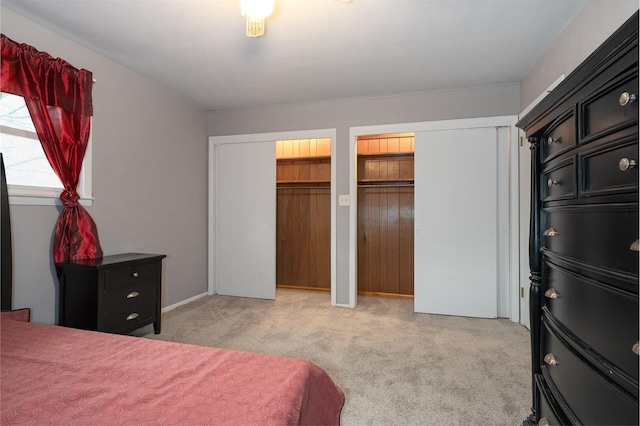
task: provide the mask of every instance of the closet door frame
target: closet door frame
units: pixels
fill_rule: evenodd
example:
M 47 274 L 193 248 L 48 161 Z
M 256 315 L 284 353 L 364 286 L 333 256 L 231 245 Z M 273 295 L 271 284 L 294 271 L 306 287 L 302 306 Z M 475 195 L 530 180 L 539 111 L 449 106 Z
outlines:
M 208 177 L 208 295 L 217 294 L 218 287 L 217 276 L 217 261 L 216 214 L 217 210 L 216 197 L 216 151 L 218 146 L 225 144 L 230 144 L 285 140 L 302 139 L 331 138 L 331 212 L 330 241 L 331 251 L 330 255 L 331 263 L 331 304 L 336 307 L 336 216 L 337 200 L 335 183 L 336 179 L 336 128 L 331 129 L 324 129 L 278 132 L 268 133 L 215 136 L 209 137 L 208 168 L 209 172 Z M 275 149 L 272 161 L 276 164 Z M 273 245 L 275 253 L 276 242 L 274 237 Z M 276 176 L 274 172 L 273 180 L 275 186 Z
M 518 131 L 515 125 L 518 119 L 517 115 L 501 116 L 422 122 L 350 127 L 350 173 L 349 177 L 351 202 L 350 209 L 349 263 L 350 267 L 349 284 L 350 306 L 355 308 L 357 299 L 357 175 L 357 138 L 364 135 L 462 129 L 484 127 L 504 127 L 508 129 L 509 151 L 508 155 L 509 169 L 509 247 L 504 255 L 508 257 L 508 292 L 509 308 L 508 317 L 511 321 L 520 322 L 520 292 L 519 288 L 520 262 L 519 244 L 520 230 L 519 187 L 519 177 L 518 168 L 519 164 Z

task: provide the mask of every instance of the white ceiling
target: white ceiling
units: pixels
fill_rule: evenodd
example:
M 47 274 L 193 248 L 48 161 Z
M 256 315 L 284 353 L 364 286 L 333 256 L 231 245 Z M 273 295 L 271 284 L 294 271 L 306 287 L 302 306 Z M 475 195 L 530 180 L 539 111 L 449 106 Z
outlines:
M 251 106 L 385 95 L 519 82 L 583 4 L 583 0 L 353 0 L 348 3 L 332 0 L 276 0 L 276 12 L 267 21 L 265 37 L 252 39 L 245 36 L 245 22 L 239 13 L 239 0 L 1 0 L 3 6 L 72 40 L 170 89 L 210 110 L 234 109 Z

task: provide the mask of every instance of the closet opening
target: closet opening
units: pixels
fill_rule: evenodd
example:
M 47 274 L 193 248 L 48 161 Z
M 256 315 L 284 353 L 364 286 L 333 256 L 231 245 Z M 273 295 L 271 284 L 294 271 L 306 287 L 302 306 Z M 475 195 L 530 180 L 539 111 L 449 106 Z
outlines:
M 413 298 L 414 294 L 414 159 L 415 133 L 378 134 L 357 137 L 357 236 L 357 284 L 358 294 L 390 297 Z
M 284 140 L 276 141 L 276 180 L 277 184 L 276 239 L 276 288 L 281 288 L 324 291 L 330 293 L 331 289 L 331 138 Z

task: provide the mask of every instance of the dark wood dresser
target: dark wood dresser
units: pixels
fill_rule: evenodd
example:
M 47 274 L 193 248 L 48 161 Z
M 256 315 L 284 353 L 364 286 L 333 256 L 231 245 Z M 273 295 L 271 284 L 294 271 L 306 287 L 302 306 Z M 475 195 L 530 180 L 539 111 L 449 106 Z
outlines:
M 60 280 L 59 305 L 59 325 L 64 326 L 112 333 L 125 334 L 152 323 L 156 334 L 161 333 L 161 300 L 162 260 L 166 255 L 129 253 L 108 256 L 98 259 L 80 260 L 57 264 Z
M 524 424 L 556 424 L 639 425 L 638 389 L 639 341 L 638 282 L 638 160 L 638 13 L 636 13 L 538 105 L 517 124 L 526 132 L 532 151 L 532 204 L 530 231 L 530 294 L 533 412 Z

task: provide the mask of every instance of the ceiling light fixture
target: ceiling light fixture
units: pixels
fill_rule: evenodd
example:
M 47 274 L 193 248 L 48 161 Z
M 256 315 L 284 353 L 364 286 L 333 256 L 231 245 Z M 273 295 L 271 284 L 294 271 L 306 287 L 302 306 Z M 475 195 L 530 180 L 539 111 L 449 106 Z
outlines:
M 265 19 L 273 12 L 275 0 L 240 0 L 241 6 L 241 16 L 246 17 L 246 35 L 249 37 L 259 37 L 265 34 Z

